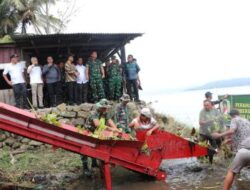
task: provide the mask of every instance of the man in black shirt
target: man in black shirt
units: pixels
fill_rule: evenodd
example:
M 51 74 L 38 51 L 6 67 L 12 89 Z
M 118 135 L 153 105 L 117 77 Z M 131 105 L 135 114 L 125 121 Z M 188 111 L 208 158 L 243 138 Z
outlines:
M 206 100 L 207 100 L 211 102 L 213 106 L 221 103 L 223 100 L 228 98 L 228 95 L 226 95 L 221 99 L 213 101 L 212 100 L 213 96 L 212 98 L 212 93 L 209 91 L 205 93 L 205 96 Z

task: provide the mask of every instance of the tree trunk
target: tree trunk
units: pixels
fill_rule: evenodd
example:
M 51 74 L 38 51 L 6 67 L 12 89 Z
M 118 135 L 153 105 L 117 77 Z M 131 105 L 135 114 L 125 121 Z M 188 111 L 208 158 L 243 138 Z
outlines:
M 22 34 L 26 34 L 27 33 L 26 28 L 26 23 L 24 22 L 22 22 L 21 33 Z
M 50 0 L 46 1 L 46 6 L 45 4 L 46 8 L 46 15 L 47 19 L 46 22 L 45 33 L 48 34 L 50 33 L 49 19 L 49 4 L 48 6 L 49 1 Z

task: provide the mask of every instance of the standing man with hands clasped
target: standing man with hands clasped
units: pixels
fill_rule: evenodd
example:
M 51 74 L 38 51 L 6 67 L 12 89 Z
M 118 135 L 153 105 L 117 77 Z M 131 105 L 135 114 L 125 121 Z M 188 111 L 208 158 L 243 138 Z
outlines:
M 59 92 L 57 88 L 58 87 L 58 83 L 60 78 L 59 71 L 58 67 L 52 62 L 54 61 L 52 57 L 53 56 L 48 56 L 47 59 L 47 64 L 43 66 L 43 71 L 42 71 L 44 76 L 45 76 L 47 87 L 49 97 L 50 101 L 50 107 L 54 107 L 57 105 L 59 94 L 60 90 Z
M 14 54 L 10 56 L 10 63 L 6 65 L 6 66 L 3 72 L 3 77 L 8 84 L 13 88 L 16 106 L 16 107 L 21 108 L 28 108 L 27 101 L 27 94 L 26 83 L 24 73 L 24 66 L 19 62 L 18 61 L 18 56 L 15 54 Z M 10 81 L 9 78 L 7 76 L 8 73 L 10 76 Z
M 27 72 L 29 74 L 30 78 L 30 83 L 32 91 L 32 103 L 34 108 L 36 108 L 38 107 L 38 103 L 39 102 L 39 107 L 42 108 L 44 107 L 43 102 L 43 88 L 42 71 L 41 67 L 38 63 L 38 61 L 37 57 L 32 57 L 31 60 L 31 65 L 28 67 Z M 37 103 L 37 96 L 38 98 L 38 102 Z

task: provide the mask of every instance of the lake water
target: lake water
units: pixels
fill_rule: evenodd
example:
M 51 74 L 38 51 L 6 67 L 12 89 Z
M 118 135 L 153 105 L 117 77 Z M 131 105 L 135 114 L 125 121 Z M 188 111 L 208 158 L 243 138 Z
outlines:
M 166 114 L 175 117 L 178 121 L 183 122 L 191 126 L 198 127 L 198 120 L 200 111 L 203 107 L 203 103 L 204 97 L 205 92 L 210 91 L 213 93 L 213 100 L 217 100 L 219 95 L 230 94 L 228 95 L 250 94 L 250 86 L 245 86 L 243 87 L 239 87 L 223 88 L 204 90 L 190 91 L 186 91 L 167 93 L 155 95 L 147 95 L 142 93 L 141 99 L 145 100 L 148 102 L 152 102 L 152 107 L 158 112 Z

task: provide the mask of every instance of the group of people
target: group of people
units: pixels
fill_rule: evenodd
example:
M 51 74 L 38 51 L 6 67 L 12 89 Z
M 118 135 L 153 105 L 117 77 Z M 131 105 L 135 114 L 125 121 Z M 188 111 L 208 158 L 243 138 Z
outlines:
M 120 97 L 120 102 L 117 106 L 115 110 L 115 114 L 112 118 L 109 113 L 109 108 L 111 107 L 107 99 L 101 99 L 96 105 L 96 111 L 89 116 L 87 120 L 86 128 L 91 131 L 98 136 L 103 130 L 108 130 L 114 132 L 120 132 L 131 133 L 131 130 L 143 130 L 146 132 L 146 136 L 150 136 L 153 132 L 159 128 L 159 126 L 153 116 L 149 108 L 145 107 L 141 109 L 139 116 L 131 120 L 129 116 L 130 115 L 129 110 L 127 105 L 130 101 L 130 96 L 127 94 L 123 94 L 121 98 Z M 87 156 L 82 156 L 83 168 L 86 175 L 89 176 L 93 173 L 89 165 Z M 92 159 L 92 167 L 98 167 L 96 159 Z
M 140 87 L 140 82 L 138 74 L 140 69 L 136 61 L 132 55 L 128 55 L 128 59 L 126 63 L 120 63 L 116 56 L 112 56 L 110 60 L 106 61 L 104 66 L 102 61 L 97 58 L 97 52 L 93 51 L 90 56 L 90 57 L 86 62 L 82 57 L 78 57 L 76 63 L 74 61 L 74 55 L 69 55 L 65 63 L 61 61 L 59 64 L 55 64 L 52 56 L 47 56 L 47 64 L 43 65 L 39 64 L 38 57 L 31 57 L 30 64 L 27 69 L 27 72 L 31 88 L 32 100 L 32 106 L 35 108 L 43 108 L 44 106 L 53 107 L 65 102 L 70 105 L 79 104 L 86 102 L 93 102 L 95 103 L 104 98 L 117 101 L 122 97 L 123 91 L 127 91 L 132 101 L 140 102 L 138 90 Z M 18 56 L 15 54 L 10 56 L 10 63 L 6 65 L 3 74 L 5 81 L 13 88 L 16 106 L 20 108 L 29 108 L 26 83 L 25 66 L 18 62 Z M 122 88 L 126 86 L 125 90 Z
M 208 140 L 210 144 L 217 152 L 220 145 L 224 140 L 224 143 L 230 143 L 232 148 L 233 153 L 235 156 L 224 181 L 224 190 L 229 190 L 231 187 L 236 174 L 239 174 L 241 170 L 245 167 L 250 166 L 250 121 L 240 116 L 240 112 L 236 109 L 231 109 L 229 113 L 231 120 L 230 126 L 225 126 L 223 119 L 222 113 L 219 112 L 215 105 L 219 104 L 228 97 L 227 95 L 222 99 L 215 101 L 212 100 L 212 93 L 208 91 L 205 95 L 205 99 L 203 103 L 204 108 L 201 110 L 200 115 L 199 121 L 200 125 L 200 134 L 201 140 Z
M 37 57 L 31 57 L 31 64 L 27 67 L 32 95 L 32 106 L 35 108 L 39 107 L 44 108 L 44 91 L 51 107 L 56 106 L 61 103 L 66 102 L 70 105 L 89 102 L 91 96 L 92 102 L 96 103 L 96 112 L 88 118 L 86 127 L 93 131 L 100 131 L 107 127 L 113 131 L 122 131 L 130 134 L 131 129 L 140 130 L 146 130 L 146 136 L 150 135 L 160 127 L 153 117 L 149 108 L 143 108 L 137 118 L 130 120 L 127 105 L 130 100 L 139 101 L 139 95 L 138 90 L 140 87 L 140 80 L 138 74 L 140 69 L 136 61 L 132 55 L 129 55 L 126 63 L 120 64 L 118 59 L 114 56 L 103 65 L 103 62 L 97 59 L 97 52 L 93 51 L 86 63 L 82 57 L 78 57 L 76 65 L 72 55 L 69 56 L 66 63 L 62 62 L 55 64 L 52 56 L 47 56 L 47 64 L 41 66 Z M 225 126 L 222 114 L 215 106 L 227 98 L 227 95 L 217 101 L 212 101 L 212 92 L 206 92 L 203 104 L 203 108 L 200 113 L 199 119 L 200 129 L 199 131 L 201 140 L 208 141 L 213 148 L 217 151 L 223 141 L 232 142 L 232 149 L 235 154 L 235 157 L 226 177 L 224 183 L 224 190 L 229 190 L 236 174 L 240 172 L 242 168 L 250 165 L 250 122 L 241 117 L 238 110 L 233 109 L 228 113 L 231 117 L 231 122 L 230 126 Z M 13 89 L 16 105 L 16 107 L 23 108 L 28 108 L 28 102 L 26 84 L 25 68 L 22 64 L 18 62 L 18 56 L 14 54 L 10 56 L 10 64 L 6 65 L 3 74 L 5 80 Z M 113 100 L 120 101 L 116 109 L 115 115 L 112 119 L 108 114 L 109 102 L 106 98 Z M 89 172 L 85 156 L 83 159 L 83 167 Z M 108 90 L 105 90 L 104 83 L 104 79 L 108 84 Z M 123 86 L 126 86 L 127 94 L 123 94 Z

